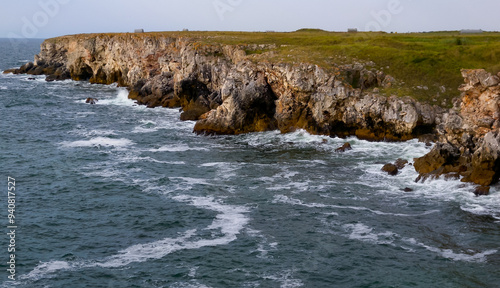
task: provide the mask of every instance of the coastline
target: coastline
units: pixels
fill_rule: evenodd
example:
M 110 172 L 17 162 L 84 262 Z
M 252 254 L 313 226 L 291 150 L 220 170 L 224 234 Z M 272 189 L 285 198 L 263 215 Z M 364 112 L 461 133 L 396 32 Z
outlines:
M 303 129 L 313 134 L 342 137 L 353 136 L 370 141 L 403 141 L 424 136 L 438 142 L 431 152 L 423 157 L 415 160 L 415 168 L 421 175 L 419 181 L 444 175 L 485 186 L 496 183 L 500 176 L 499 161 L 500 133 L 500 79 L 484 70 L 462 70 L 466 84 L 461 87 L 462 96 L 454 101 L 454 107 L 450 109 L 417 101 L 410 97 L 389 96 L 379 92 L 396 84 L 399 80 L 373 67 L 373 63 L 360 61 L 352 64 L 340 65 L 326 69 L 314 64 L 256 61 L 252 55 L 256 53 L 273 53 L 275 46 L 268 44 L 233 45 L 217 43 L 206 44 L 194 38 L 176 35 L 131 34 L 94 34 L 65 36 L 46 40 L 41 46 L 41 53 L 35 56 L 35 61 L 18 69 L 8 70 L 3 73 L 24 73 L 36 75 L 47 74 L 47 81 L 71 79 L 101 84 L 116 83 L 129 89 L 129 98 L 149 107 L 180 107 L 183 111 L 180 119 L 197 121 L 194 132 L 202 134 L 237 134 L 275 130 L 279 130 L 283 133 Z

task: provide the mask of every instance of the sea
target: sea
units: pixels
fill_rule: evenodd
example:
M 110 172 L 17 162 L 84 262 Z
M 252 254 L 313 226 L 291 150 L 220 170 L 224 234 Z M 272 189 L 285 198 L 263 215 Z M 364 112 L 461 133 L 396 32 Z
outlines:
M 205 136 L 192 133 L 195 122 L 181 122 L 179 109 L 146 108 L 129 99 L 125 88 L 72 81 L 46 82 L 44 76 L 0 74 L 0 220 L 2 232 L 0 238 L 0 287 L 379 287 L 500 287 L 500 188 L 494 185 L 489 196 L 475 197 L 473 185 L 454 180 L 438 180 L 416 183 L 417 174 L 410 164 L 394 177 L 381 171 L 382 166 L 399 158 L 410 161 L 427 153 L 430 148 L 416 140 L 400 143 L 369 142 L 353 138 L 342 139 L 313 135 L 301 130 L 286 134 L 277 132 L 253 133 L 235 136 Z M 12 41 L 3 38 L 0 42 L 0 70 L 22 66 L 39 52 L 41 40 Z M 334 150 L 348 141 L 353 150 L 341 154 Z M 85 103 L 88 96 L 100 100 L 94 105 Z

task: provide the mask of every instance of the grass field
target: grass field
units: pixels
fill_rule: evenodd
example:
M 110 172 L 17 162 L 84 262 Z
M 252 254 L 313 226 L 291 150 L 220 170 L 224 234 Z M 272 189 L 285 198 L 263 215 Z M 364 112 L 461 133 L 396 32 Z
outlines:
M 220 42 L 230 44 L 276 44 L 276 53 L 271 54 L 263 53 L 261 58 L 268 58 L 272 61 L 295 62 L 305 62 L 315 64 L 327 69 L 344 64 L 351 64 L 355 62 L 374 62 L 376 69 L 384 71 L 404 83 L 382 93 L 404 96 L 411 96 L 419 100 L 444 106 L 451 106 L 451 99 L 460 95 L 457 89 L 464 82 L 460 72 L 461 68 L 472 69 L 482 68 L 492 73 L 498 73 L 500 69 L 500 33 L 488 33 L 468 35 L 463 35 L 458 32 L 444 32 L 401 34 L 375 33 L 340 33 L 309 29 L 304 29 L 290 33 L 220 33 L 212 32 L 209 41 Z M 447 89 L 443 92 L 443 86 Z
M 459 69 L 475 69 L 482 68 L 496 75 L 500 70 L 500 33 L 487 32 L 480 34 L 463 35 L 458 32 L 441 32 L 401 34 L 369 32 L 349 33 L 331 32 L 315 29 L 302 29 L 295 32 L 162 32 L 143 33 L 145 35 L 165 35 L 191 37 L 201 44 L 222 43 L 220 44 L 247 45 L 258 44 L 275 45 L 272 52 L 268 49 L 246 51 L 257 61 L 288 62 L 298 63 L 302 62 L 314 64 L 332 71 L 336 66 L 346 64 L 374 62 L 374 68 L 391 75 L 400 81 L 400 85 L 381 92 L 389 95 L 410 96 L 422 101 L 451 107 L 451 99 L 460 95 L 457 88 L 464 82 Z M 446 89 L 444 93 L 443 85 Z

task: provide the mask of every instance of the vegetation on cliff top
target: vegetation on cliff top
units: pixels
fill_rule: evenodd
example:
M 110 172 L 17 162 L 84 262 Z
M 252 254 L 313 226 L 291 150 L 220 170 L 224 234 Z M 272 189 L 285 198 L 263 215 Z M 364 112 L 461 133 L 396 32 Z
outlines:
M 278 32 L 160 32 L 137 34 L 124 34 L 140 37 L 150 36 L 155 37 L 163 36 L 191 38 L 200 44 L 226 44 L 248 46 L 261 44 L 262 50 L 246 49 L 248 55 L 257 61 L 287 62 L 296 63 L 304 62 L 318 65 L 327 70 L 343 65 L 357 63 L 370 63 L 374 69 L 381 70 L 399 80 L 398 85 L 380 92 L 402 96 L 408 95 L 420 101 L 451 107 L 451 100 L 459 95 L 457 88 L 464 82 L 460 72 L 461 68 L 472 69 L 482 68 L 496 75 L 500 70 L 500 33 L 486 33 L 474 35 L 462 35 L 458 32 L 408 33 L 409 34 L 383 33 L 348 33 L 330 32 L 314 29 L 302 29 L 298 31 L 286 33 Z

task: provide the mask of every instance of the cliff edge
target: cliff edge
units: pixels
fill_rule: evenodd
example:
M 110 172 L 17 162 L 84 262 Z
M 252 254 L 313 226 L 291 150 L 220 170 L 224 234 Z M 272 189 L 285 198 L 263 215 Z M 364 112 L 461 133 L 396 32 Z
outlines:
M 396 79 L 361 63 L 333 67 L 328 71 L 316 65 L 263 62 L 256 62 L 248 55 L 254 50 L 269 48 L 264 45 L 255 46 L 212 44 L 201 44 L 196 38 L 170 37 L 163 35 L 131 34 L 95 34 L 67 36 L 46 40 L 41 46 L 41 53 L 35 56 L 35 61 L 9 72 L 48 75 L 47 81 L 70 79 L 87 80 L 93 83 L 106 84 L 117 83 L 130 89 L 130 98 L 150 107 L 183 107 L 182 120 L 198 120 L 195 129 L 196 133 L 236 134 L 277 129 L 287 132 L 297 129 L 304 129 L 312 133 L 343 137 L 353 135 L 363 139 L 399 141 L 411 139 L 425 133 L 431 132 L 443 111 L 440 107 L 419 103 L 409 97 L 387 97 L 378 94 L 379 87 L 389 87 Z
M 499 107 L 500 88 L 498 78 L 482 70 L 463 70 L 466 85 L 461 88 L 463 95 L 451 110 L 420 102 L 408 97 L 379 95 L 380 89 L 391 87 L 397 80 L 367 63 L 359 63 L 323 68 L 313 64 L 258 61 L 251 57 L 253 52 L 272 53 L 273 45 L 234 45 L 200 42 L 197 38 L 160 34 L 94 34 L 67 36 L 45 40 L 34 62 L 6 72 L 47 75 L 47 81 L 70 79 L 102 84 L 117 83 L 130 89 L 129 97 L 148 107 L 182 107 L 181 119 L 197 121 L 193 132 L 212 134 L 236 134 L 280 129 L 283 133 L 303 128 L 311 133 L 342 137 L 352 136 L 375 141 L 403 141 L 431 133 L 439 138 L 439 142 L 428 155 L 416 160 L 415 166 L 422 179 L 453 173 L 467 181 L 487 186 L 499 180 L 498 162 L 500 114 Z

